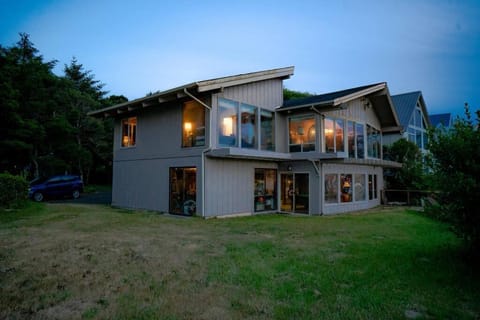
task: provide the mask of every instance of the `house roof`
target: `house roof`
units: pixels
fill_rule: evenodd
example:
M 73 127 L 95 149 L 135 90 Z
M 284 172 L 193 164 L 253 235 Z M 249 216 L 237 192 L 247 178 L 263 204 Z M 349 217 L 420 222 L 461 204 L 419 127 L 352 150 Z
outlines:
M 443 113 L 441 114 L 435 114 L 429 115 L 431 125 L 434 127 L 437 127 L 441 125 L 445 127 L 446 128 L 450 127 L 452 122 L 452 117 L 451 113 Z
M 405 128 L 407 128 L 414 113 L 415 107 L 420 100 L 420 105 L 428 126 L 429 122 L 428 115 L 422 93 L 421 91 L 413 91 L 415 92 L 410 92 L 391 96 L 393 102 L 401 124 Z
M 272 79 L 286 79 L 293 75 L 294 66 L 267 70 L 224 77 L 194 82 L 160 92 L 141 98 L 90 112 L 89 116 L 113 116 L 138 109 L 157 105 L 177 99 L 185 97 L 191 94 L 189 90 L 193 93 L 200 93 L 209 91 L 220 90 L 224 88 L 234 86 L 260 81 Z
M 368 89 L 374 89 L 378 86 L 382 86 L 386 83 L 378 83 L 344 90 L 338 91 L 317 95 L 301 98 L 293 99 L 285 101 L 283 105 L 277 110 L 294 109 L 298 109 L 306 106 L 335 105 L 342 103 L 340 100 L 342 98 L 347 98 L 352 95 L 363 92 Z
M 372 84 L 353 88 L 302 98 L 288 100 L 284 102 L 283 106 L 279 107 L 276 111 L 280 111 L 290 112 L 294 110 L 311 109 L 317 111 L 323 111 L 340 109 L 344 108 L 344 103 L 362 97 L 368 97 L 371 102 L 376 113 L 379 119 L 384 132 L 393 132 L 400 131 L 400 123 L 394 107 L 390 97 L 389 91 L 386 82 Z

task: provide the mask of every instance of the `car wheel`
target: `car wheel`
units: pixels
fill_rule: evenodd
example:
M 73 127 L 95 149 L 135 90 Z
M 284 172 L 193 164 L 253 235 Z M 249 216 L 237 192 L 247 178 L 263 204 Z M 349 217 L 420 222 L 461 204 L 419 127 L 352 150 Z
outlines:
M 40 192 L 36 192 L 35 194 L 34 192 L 33 198 L 36 202 L 40 202 L 43 201 L 44 197 L 42 193 Z
M 72 192 L 72 196 L 74 199 L 78 199 L 80 196 L 80 192 L 79 190 L 75 190 Z

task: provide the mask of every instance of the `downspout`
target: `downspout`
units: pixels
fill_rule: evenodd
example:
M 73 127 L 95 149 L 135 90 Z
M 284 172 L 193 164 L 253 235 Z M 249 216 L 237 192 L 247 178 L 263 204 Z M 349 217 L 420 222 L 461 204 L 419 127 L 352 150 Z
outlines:
M 211 123 L 212 111 L 211 113 L 212 108 L 189 92 L 188 92 L 187 88 L 184 88 L 184 93 L 188 96 L 193 99 L 200 104 L 210 111 L 209 114 L 209 122 L 208 143 L 208 147 L 203 150 L 202 149 L 201 162 L 201 169 L 202 174 L 201 178 L 202 188 L 202 217 L 205 218 L 205 185 L 206 187 L 205 178 L 205 154 L 211 150 Z

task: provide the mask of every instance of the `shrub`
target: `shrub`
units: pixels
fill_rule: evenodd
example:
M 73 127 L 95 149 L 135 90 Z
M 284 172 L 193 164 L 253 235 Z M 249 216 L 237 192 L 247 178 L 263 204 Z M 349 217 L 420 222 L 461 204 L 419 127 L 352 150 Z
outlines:
M 457 119 L 450 130 L 438 129 L 430 131 L 429 148 L 433 157 L 432 167 L 434 171 L 434 181 L 439 192 L 439 207 L 433 208 L 432 213 L 436 213 L 438 217 L 451 223 L 456 231 L 471 247 L 473 253 L 480 257 L 480 214 L 478 208 L 480 193 L 480 111 L 476 111 L 476 120 L 472 118 L 467 104 L 465 108 L 466 119 Z
M 13 207 L 19 205 L 27 199 L 28 191 L 28 183 L 23 177 L 17 176 L 12 175 L 7 173 L 2 173 L 4 174 L 0 174 L 0 207 Z

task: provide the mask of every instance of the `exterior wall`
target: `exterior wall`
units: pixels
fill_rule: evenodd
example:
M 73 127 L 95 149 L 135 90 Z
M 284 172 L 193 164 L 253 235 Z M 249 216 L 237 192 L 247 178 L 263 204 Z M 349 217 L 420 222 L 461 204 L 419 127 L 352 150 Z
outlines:
M 121 120 L 133 115 L 116 118 L 114 132 L 114 150 L 112 196 L 112 205 L 120 207 L 145 209 L 165 212 L 169 212 L 169 167 L 197 167 L 196 187 L 197 193 L 197 215 L 201 215 L 202 202 L 201 165 L 202 151 L 209 146 L 206 138 L 206 146 L 187 148 L 182 148 L 182 101 L 149 108 L 137 113 L 136 145 L 132 147 L 121 148 Z M 206 124 L 206 137 L 210 133 L 208 122 L 209 113 L 207 109 L 205 118 Z
M 160 158 L 135 160 L 115 161 L 113 165 L 113 176 L 112 205 L 120 207 L 130 208 L 145 209 L 163 212 L 169 212 L 169 171 L 170 167 L 197 167 L 197 193 L 196 197 L 197 209 L 197 215 L 201 215 L 202 202 L 201 165 L 201 157 L 183 157 L 181 158 Z
M 348 120 L 360 122 L 367 124 L 369 124 L 377 129 L 381 129 L 381 124 L 372 107 L 364 108 L 364 102 L 359 98 L 357 99 L 353 100 L 346 103 L 346 109 L 330 111 L 322 112 L 324 115 L 329 117 L 344 118 Z
M 205 160 L 205 190 L 206 194 L 205 205 L 205 216 L 208 217 L 237 214 L 254 214 L 254 172 L 256 168 L 277 169 L 277 164 L 272 162 L 234 159 L 220 159 L 207 157 Z
M 319 198 L 322 203 L 322 213 L 326 215 L 333 214 L 343 213 L 367 209 L 380 205 L 381 201 L 381 190 L 383 190 L 383 168 L 379 167 L 356 165 L 332 164 L 325 163 L 321 165 L 322 179 L 322 192 L 318 194 Z M 328 204 L 324 203 L 324 194 L 323 190 L 324 180 L 324 174 L 337 174 L 377 174 L 377 199 L 344 203 Z M 368 184 L 367 189 L 368 191 Z

